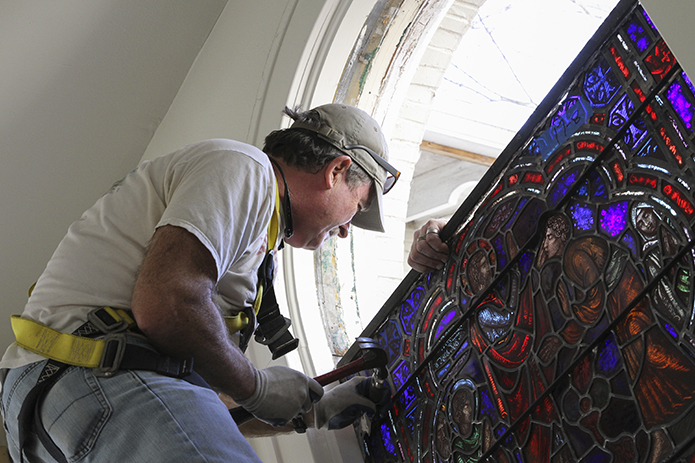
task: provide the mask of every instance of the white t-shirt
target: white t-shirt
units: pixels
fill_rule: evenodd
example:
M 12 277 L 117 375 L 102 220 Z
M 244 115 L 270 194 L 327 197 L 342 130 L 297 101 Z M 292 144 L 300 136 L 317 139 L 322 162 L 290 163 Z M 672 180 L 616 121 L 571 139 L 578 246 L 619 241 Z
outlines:
M 129 309 L 136 277 L 155 229 L 166 224 L 182 227 L 194 234 L 211 253 L 217 266 L 219 303 L 225 315 L 233 314 L 252 304 L 256 294 L 257 272 L 266 252 L 267 229 L 274 206 L 276 182 L 270 161 L 262 151 L 250 145 L 225 139 L 215 139 L 192 144 L 173 153 L 145 162 L 119 182 L 77 221 L 72 224 L 39 279 L 21 316 L 35 320 L 62 332 L 71 332 L 84 323 L 91 309 L 105 306 Z M 44 359 L 12 343 L 0 362 L 0 368 L 13 368 Z

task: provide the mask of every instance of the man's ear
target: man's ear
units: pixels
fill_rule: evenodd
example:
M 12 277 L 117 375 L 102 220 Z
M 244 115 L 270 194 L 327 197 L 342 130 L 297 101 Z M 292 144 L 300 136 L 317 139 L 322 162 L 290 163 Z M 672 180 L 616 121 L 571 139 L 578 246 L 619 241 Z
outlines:
M 346 155 L 341 155 L 330 161 L 326 166 L 324 170 L 325 180 L 327 188 L 331 188 L 337 185 L 346 175 L 348 169 L 352 163 L 352 159 Z

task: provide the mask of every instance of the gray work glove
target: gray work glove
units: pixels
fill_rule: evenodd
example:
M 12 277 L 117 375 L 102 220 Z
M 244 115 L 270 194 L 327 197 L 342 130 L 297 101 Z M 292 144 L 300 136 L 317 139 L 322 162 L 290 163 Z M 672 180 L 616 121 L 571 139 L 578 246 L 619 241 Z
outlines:
M 313 403 L 320 399 L 324 392 L 322 387 L 318 382 L 302 373 L 284 366 L 272 366 L 265 369 L 255 369 L 255 390 L 252 396 L 246 399 L 235 401 L 258 419 L 274 426 L 283 426 L 299 414 L 306 412 L 311 409 Z
M 323 428 L 331 430 L 344 428 L 360 418 L 362 414 L 366 414 L 370 418 L 374 415 L 376 408 L 375 403 L 367 397 L 371 379 L 358 376 L 328 391 L 320 401 L 314 406 L 315 422 L 315 428 Z

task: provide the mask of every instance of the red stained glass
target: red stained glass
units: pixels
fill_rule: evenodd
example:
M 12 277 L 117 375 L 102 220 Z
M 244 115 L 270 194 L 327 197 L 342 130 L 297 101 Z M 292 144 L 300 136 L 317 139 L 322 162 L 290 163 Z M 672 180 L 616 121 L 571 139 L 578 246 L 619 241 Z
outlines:
M 671 69 L 675 62 L 675 58 L 663 40 L 661 40 L 654 48 L 651 54 L 650 54 L 645 58 L 645 62 L 649 71 L 657 81 L 660 81 Z
M 615 46 L 610 47 L 610 51 L 618 67 L 626 79 L 629 79 L 630 75 L 630 71 L 625 64 L 622 58 L 617 51 Z
M 523 183 L 533 183 L 538 184 L 543 183 L 543 177 L 541 173 L 529 172 L 524 175 Z

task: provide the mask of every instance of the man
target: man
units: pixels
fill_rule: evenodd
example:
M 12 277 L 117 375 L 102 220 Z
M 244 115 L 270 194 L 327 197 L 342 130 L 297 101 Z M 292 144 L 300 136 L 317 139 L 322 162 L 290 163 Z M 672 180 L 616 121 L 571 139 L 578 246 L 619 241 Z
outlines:
M 317 426 L 345 425 L 356 412 L 373 410 L 373 404 L 358 393 L 356 381 L 346 383 L 325 394 L 318 382 L 281 365 L 258 371 L 231 338 L 228 326 L 253 325 L 259 269 L 268 251 L 281 243 L 316 250 L 329 236 L 347 237 L 350 224 L 383 232 L 381 199 L 400 174 L 385 161 L 387 146 L 379 125 L 361 109 L 332 103 L 303 113 L 285 109 L 295 121 L 291 128 L 270 133 L 262 150 L 232 140 L 207 140 L 143 164 L 126 177 L 71 226 L 38 281 L 20 318 L 12 317 L 17 342 L 9 347 L 0 364 L 3 373 L 2 408 L 12 458 L 20 462 L 20 446 L 26 461 L 259 461 L 216 394 L 225 393 L 265 423 L 280 427 L 315 405 Z M 106 336 L 97 370 L 91 368 L 92 338 Z M 130 330 L 145 336 L 122 334 L 131 314 L 137 325 Z M 152 365 L 142 366 L 145 358 L 153 358 Z M 196 373 L 189 371 L 192 357 Z

